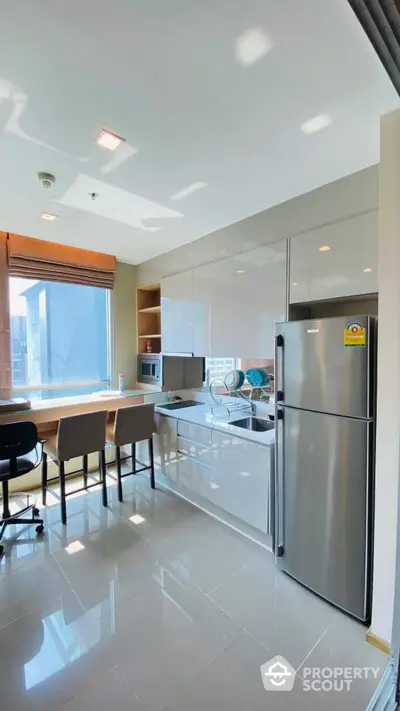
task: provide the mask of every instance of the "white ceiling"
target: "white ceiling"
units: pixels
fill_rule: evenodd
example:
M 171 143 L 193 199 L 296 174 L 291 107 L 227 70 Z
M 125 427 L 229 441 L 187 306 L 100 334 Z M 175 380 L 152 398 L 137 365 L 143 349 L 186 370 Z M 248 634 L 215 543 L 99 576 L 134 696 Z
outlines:
M 0 229 L 116 254 L 123 261 L 138 263 L 288 199 L 379 161 L 379 116 L 400 106 L 398 97 L 346 0 L 112 0 L 0 0 L 0 162 L 1 168 Z M 95 140 L 103 126 L 127 139 L 114 153 L 96 145 Z M 309 136 L 299 129 L 304 122 L 323 113 L 332 117 L 333 124 Z M 41 188 L 35 175 L 39 170 L 56 174 L 56 186 L 49 192 Z M 60 215 L 54 223 L 39 219 L 43 210 Z M 179 193 L 191 185 L 194 191 L 179 199 Z M 99 193 L 95 201 L 87 193 Z

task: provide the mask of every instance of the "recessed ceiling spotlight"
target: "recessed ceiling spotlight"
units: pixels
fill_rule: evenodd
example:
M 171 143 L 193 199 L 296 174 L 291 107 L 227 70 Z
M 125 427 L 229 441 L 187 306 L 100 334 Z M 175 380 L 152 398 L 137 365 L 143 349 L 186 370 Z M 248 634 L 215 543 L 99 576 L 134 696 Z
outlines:
M 364 273 L 368 273 L 372 272 L 372 269 L 368 267 L 369 268 L 364 268 Z
M 329 115 L 325 114 L 320 115 L 316 116 L 302 124 L 301 129 L 305 134 L 311 134 L 320 131 L 328 126 L 332 123 L 332 119 Z
M 250 66 L 258 61 L 272 49 L 274 45 L 272 41 L 264 32 L 261 28 L 252 28 L 241 34 L 235 41 L 235 53 L 237 61 L 244 66 Z
M 99 137 L 96 142 L 100 145 L 110 150 L 115 150 L 121 143 L 126 140 L 121 137 L 116 135 L 109 131 L 102 129 Z
M 330 251 L 330 246 L 326 245 L 324 245 L 319 247 L 319 251 L 323 252 Z
M 44 212 L 41 214 L 41 218 L 45 220 L 52 221 L 56 220 L 57 219 L 57 215 L 50 213 Z
M 243 269 L 239 269 L 235 271 L 237 271 L 237 274 L 241 274 L 245 273 L 245 270 Z

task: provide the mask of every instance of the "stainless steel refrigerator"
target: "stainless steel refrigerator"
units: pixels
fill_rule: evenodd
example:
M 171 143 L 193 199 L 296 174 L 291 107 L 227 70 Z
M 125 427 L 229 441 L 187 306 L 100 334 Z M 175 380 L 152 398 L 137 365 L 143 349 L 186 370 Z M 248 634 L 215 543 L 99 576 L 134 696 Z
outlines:
M 372 316 L 355 316 L 282 323 L 276 325 L 275 381 L 276 393 L 275 535 L 274 542 L 276 560 L 279 567 L 316 593 L 360 620 L 367 621 L 370 614 L 370 594 L 375 425 L 376 323 Z

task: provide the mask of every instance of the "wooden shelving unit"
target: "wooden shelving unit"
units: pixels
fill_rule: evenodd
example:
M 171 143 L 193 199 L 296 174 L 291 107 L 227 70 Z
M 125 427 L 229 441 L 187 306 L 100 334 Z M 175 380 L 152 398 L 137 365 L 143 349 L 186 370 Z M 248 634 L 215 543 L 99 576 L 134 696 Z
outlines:
M 137 353 L 147 353 L 146 344 L 149 339 L 152 344 L 152 353 L 161 353 L 161 292 L 160 283 L 137 288 Z

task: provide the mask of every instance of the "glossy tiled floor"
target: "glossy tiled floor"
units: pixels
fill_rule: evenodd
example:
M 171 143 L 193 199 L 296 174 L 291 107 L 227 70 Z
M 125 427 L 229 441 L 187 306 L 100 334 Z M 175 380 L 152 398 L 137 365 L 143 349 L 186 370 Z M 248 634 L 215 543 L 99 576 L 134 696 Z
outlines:
M 125 481 L 125 503 L 120 505 L 112 488 L 108 511 L 102 507 L 98 491 L 68 500 L 68 528 L 60 524 L 58 506 L 46 508 L 46 538 L 37 543 L 33 530 L 21 533 L 16 543 L 9 544 L 0 566 L 0 674 L 1 708 L 28 711 L 215 711 L 303 709 L 364 711 L 377 683 L 371 679 L 353 681 L 350 692 L 304 692 L 300 680 L 302 666 L 372 666 L 384 669 L 387 657 L 365 643 L 365 629 L 324 603 L 276 569 L 269 553 L 161 489 L 152 493 L 143 474 Z M 284 693 L 264 691 L 259 666 L 277 654 L 284 655 L 299 672 L 293 691 Z

